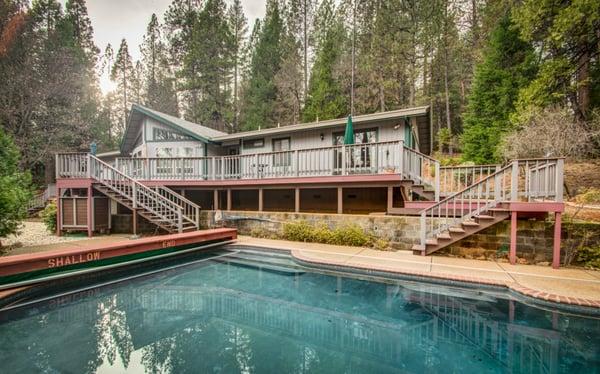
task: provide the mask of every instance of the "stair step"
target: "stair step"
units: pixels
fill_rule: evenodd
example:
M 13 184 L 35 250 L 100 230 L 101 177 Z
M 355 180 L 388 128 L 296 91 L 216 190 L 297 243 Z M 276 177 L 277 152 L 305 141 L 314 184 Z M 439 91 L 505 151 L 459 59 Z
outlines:
M 471 221 L 465 221 L 461 223 L 464 226 L 472 227 L 476 227 L 480 226 L 479 223 L 478 223 Z
M 415 244 L 417 245 L 413 245 L 412 248 L 413 251 L 423 251 L 427 250 L 421 245 Z
M 465 232 L 466 231 L 461 228 L 457 227 L 451 227 L 447 230 L 451 233 L 453 233 L 464 234 Z
M 487 210 L 490 210 L 488 211 L 495 212 L 509 212 L 509 210 L 504 208 L 491 208 Z
M 442 234 L 438 234 L 437 237 L 438 240 L 451 240 L 452 238 L 449 233 L 444 233 Z
M 493 216 L 487 215 L 481 215 L 477 216 L 478 219 L 489 220 L 493 220 L 494 218 Z
M 437 245 L 438 243 L 437 239 L 427 239 L 426 241 L 426 245 Z

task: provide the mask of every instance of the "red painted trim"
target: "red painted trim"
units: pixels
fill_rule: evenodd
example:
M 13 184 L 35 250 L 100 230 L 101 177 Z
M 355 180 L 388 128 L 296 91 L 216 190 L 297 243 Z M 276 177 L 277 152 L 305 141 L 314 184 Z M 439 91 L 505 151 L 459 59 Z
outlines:
M 360 175 L 338 176 L 308 177 L 286 178 L 243 179 L 219 180 L 147 180 L 140 180 L 140 182 L 148 186 L 154 186 L 167 185 L 171 186 L 202 187 L 221 187 L 244 186 L 290 185 L 319 184 L 337 184 L 354 183 L 377 182 L 391 182 L 398 183 L 402 181 L 401 175 L 395 174 L 381 174 L 379 175 Z
M 56 188 L 87 188 L 92 185 L 94 179 L 84 178 L 57 178 L 56 183 Z
M 0 276 L 6 276 L 26 272 L 70 265 L 77 263 L 104 259 L 159 249 L 190 244 L 201 244 L 208 241 L 219 240 L 235 240 L 237 236 L 237 229 L 220 228 L 218 229 L 204 230 L 186 233 L 168 235 L 121 241 L 116 243 L 93 245 L 87 248 L 67 249 L 50 251 L 39 253 L 16 255 L 4 257 L 0 257 Z M 69 263 L 65 264 L 66 259 L 69 259 Z
M 512 211 L 525 212 L 564 212 L 565 207 L 565 203 L 553 202 L 508 202 L 508 209 Z
M 92 197 L 93 191 L 91 184 L 90 184 L 87 189 L 87 201 L 86 199 L 87 205 L 87 233 L 88 237 L 92 237 L 92 229 L 93 231 L 92 222 L 92 207 L 93 201 Z

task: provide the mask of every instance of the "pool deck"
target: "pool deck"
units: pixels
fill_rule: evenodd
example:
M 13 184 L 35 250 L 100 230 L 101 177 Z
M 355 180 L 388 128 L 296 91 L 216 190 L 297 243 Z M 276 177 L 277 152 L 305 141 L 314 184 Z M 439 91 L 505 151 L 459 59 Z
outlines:
M 395 274 L 505 287 L 523 295 L 552 302 L 588 307 L 600 308 L 600 271 L 575 268 L 566 268 L 554 269 L 549 266 L 523 265 L 510 265 L 509 263 L 437 256 L 415 256 L 409 251 L 400 251 L 392 252 L 375 250 L 367 248 L 338 246 L 253 238 L 240 235 L 236 244 L 258 247 L 283 249 L 290 251 L 293 257 L 302 262 L 316 265 L 331 266 L 338 268 L 348 268 L 356 270 L 378 271 Z

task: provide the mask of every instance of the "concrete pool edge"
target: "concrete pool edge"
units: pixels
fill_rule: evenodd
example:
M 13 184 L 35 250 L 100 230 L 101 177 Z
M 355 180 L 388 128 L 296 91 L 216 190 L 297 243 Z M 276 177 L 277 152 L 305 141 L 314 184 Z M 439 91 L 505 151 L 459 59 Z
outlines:
M 242 239 L 231 245 L 235 247 L 248 247 L 288 252 L 297 263 L 310 267 L 369 275 L 373 275 L 378 272 L 384 275 L 391 276 L 407 277 L 418 280 L 470 287 L 484 287 L 499 290 L 504 290 L 522 299 L 531 301 L 539 305 L 589 312 L 596 314 L 600 313 L 600 300 L 554 294 L 520 284 L 516 281 L 497 280 L 488 278 L 428 271 L 419 271 L 400 268 L 391 264 L 385 265 L 379 264 L 375 265 L 371 264 L 367 265 L 358 263 L 348 264 L 344 257 L 350 258 L 356 255 L 332 252 L 324 259 L 320 256 L 310 255 L 316 250 L 294 248 L 290 245 L 284 248 L 272 246 L 252 240 Z M 295 243 L 301 245 L 306 243 Z
M 5 289 L 20 287 L 19 281 L 36 278 L 45 275 L 49 275 L 64 273 L 67 277 L 69 272 L 104 265 L 104 262 L 121 261 L 118 259 L 134 256 L 143 256 L 147 254 L 151 257 L 155 253 L 172 249 L 175 253 L 178 248 L 191 247 L 212 242 L 224 242 L 237 239 L 236 229 L 219 228 L 221 229 L 202 230 L 191 232 L 120 241 L 115 243 L 92 245 L 86 248 L 66 249 L 61 249 L 44 252 L 9 256 L 0 258 L 0 288 Z M 5 295 L 2 291 L 0 298 Z

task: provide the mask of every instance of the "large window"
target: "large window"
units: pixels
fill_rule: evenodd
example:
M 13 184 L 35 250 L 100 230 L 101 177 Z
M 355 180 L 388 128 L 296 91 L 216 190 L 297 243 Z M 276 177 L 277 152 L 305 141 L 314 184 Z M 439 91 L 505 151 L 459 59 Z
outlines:
M 289 137 L 287 138 L 273 139 L 273 152 L 283 152 L 281 153 L 275 153 L 273 156 L 273 166 L 291 166 L 291 153 L 286 151 L 291 151 L 291 141 Z
M 160 159 L 156 161 L 156 172 L 159 174 L 170 174 L 175 173 L 180 174 L 182 165 L 183 162 L 184 173 L 193 173 L 193 160 L 186 158 L 194 157 L 194 147 L 181 147 L 177 148 L 167 147 L 161 147 L 156 149 L 156 157 Z M 180 157 L 185 159 L 179 160 Z
M 368 168 L 372 166 L 372 156 L 373 148 L 368 146 L 360 147 L 356 146 L 348 149 L 346 169 L 363 169 L 362 172 L 365 172 L 364 168 Z M 373 128 L 368 129 L 358 129 L 354 131 L 354 144 L 362 144 L 377 143 L 377 129 Z M 341 172 L 342 164 L 342 152 L 341 147 L 335 150 L 334 163 L 334 168 Z M 344 145 L 344 132 L 334 133 L 333 136 L 334 145 L 337 146 Z
M 185 135 L 172 131 L 160 128 L 153 128 L 153 140 L 155 141 L 184 140 L 193 140 L 193 138 L 189 136 Z

